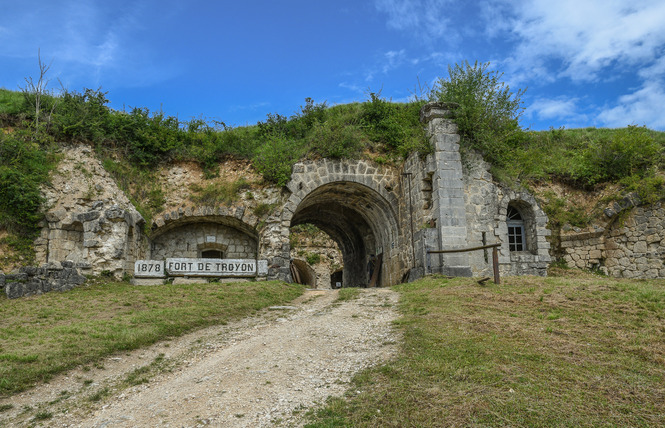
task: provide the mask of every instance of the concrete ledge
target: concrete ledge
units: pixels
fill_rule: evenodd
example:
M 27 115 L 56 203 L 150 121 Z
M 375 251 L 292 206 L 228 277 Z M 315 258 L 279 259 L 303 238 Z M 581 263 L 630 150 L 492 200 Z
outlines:
M 176 277 L 173 281 L 173 285 L 177 285 L 196 284 L 204 284 L 209 282 L 207 278 L 190 278 Z
M 139 286 L 147 285 L 145 286 L 154 285 L 161 285 L 165 282 L 164 281 L 163 279 L 153 278 L 134 278 L 130 281 L 132 285 L 141 285 Z

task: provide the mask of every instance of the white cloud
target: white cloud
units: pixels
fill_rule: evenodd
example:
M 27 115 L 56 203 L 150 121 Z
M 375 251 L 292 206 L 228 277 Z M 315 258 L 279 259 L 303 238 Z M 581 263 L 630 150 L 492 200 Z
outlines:
M 579 100 L 578 98 L 569 98 L 559 97 L 554 99 L 548 99 L 540 98 L 535 100 L 526 110 L 527 116 L 531 117 L 536 116 L 541 119 L 565 119 L 577 116 L 577 112 L 578 108 L 577 104 Z
M 665 77 L 665 56 L 659 56 L 654 63 L 649 66 L 639 70 L 638 74 L 641 78 L 646 79 L 662 78 Z
M 157 58 L 151 52 L 145 22 L 153 12 L 149 3 L 125 0 L 114 2 L 83 2 L 76 0 L 54 0 L 49 2 L 26 0 L 9 7 L 0 18 L 0 49 L 0 56 L 15 58 L 35 58 L 39 48 L 43 62 L 54 63 L 50 73 L 53 78 L 60 77 L 65 85 L 77 88 L 82 86 L 93 87 L 101 85 L 142 86 L 165 80 L 176 74 L 182 65 L 163 63 L 169 60 Z M 173 7 L 159 4 L 171 12 Z
M 405 50 L 403 49 L 398 51 L 389 51 L 384 54 L 385 61 L 382 68 L 382 71 L 384 74 L 395 68 L 399 67 L 405 60 Z
M 439 39 L 444 35 L 449 39 L 458 39 L 458 28 L 451 20 L 451 16 L 450 9 L 457 3 L 453 0 L 375 0 L 376 9 L 388 15 L 387 26 L 393 29 L 412 32 L 424 40 L 430 42 Z
M 652 129 L 665 130 L 665 116 L 662 112 L 663 105 L 665 105 L 665 85 L 663 81 L 654 80 L 646 82 L 641 88 L 632 93 L 619 97 L 617 106 L 607 108 L 598 115 L 598 120 L 607 126 L 614 127 L 621 127 L 633 124 L 638 125 L 645 125 Z
M 502 1 L 484 0 L 479 2 L 480 16 L 485 25 L 484 31 L 487 36 L 491 38 L 502 36 L 509 33 L 513 24 L 513 20 L 511 16 L 511 11 L 512 5 Z
M 366 90 L 366 89 L 358 85 L 351 83 L 343 82 L 338 85 L 338 86 L 342 88 L 347 89 L 353 92 L 355 92 L 359 94 L 365 94 Z
M 665 3 L 661 0 L 639 0 L 630 2 L 618 0 L 560 0 L 553 4 L 550 0 L 537 0 L 515 3 L 498 0 L 490 4 L 497 4 L 505 10 L 507 5 L 512 6 L 512 32 L 518 39 L 513 61 L 513 68 L 535 68 L 539 74 L 551 76 L 553 65 L 558 65 L 558 76 L 566 76 L 577 81 L 590 81 L 598 79 L 601 72 L 611 65 L 626 69 L 648 63 L 658 56 L 665 44 Z M 493 24 L 486 17 L 488 28 Z M 499 27 L 505 29 L 503 22 Z

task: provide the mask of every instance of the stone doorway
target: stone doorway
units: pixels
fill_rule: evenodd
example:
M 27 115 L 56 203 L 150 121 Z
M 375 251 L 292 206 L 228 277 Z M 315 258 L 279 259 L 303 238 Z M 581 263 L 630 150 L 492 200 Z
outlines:
M 343 262 L 342 282 L 345 287 L 359 286 L 366 287 L 370 283 L 369 268 L 373 256 L 383 253 L 389 256 L 397 244 L 398 230 L 396 216 L 390 203 L 378 192 L 363 184 L 347 181 L 341 181 L 323 184 L 307 194 L 298 205 L 290 221 L 291 227 L 307 223 L 315 225 L 336 242 L 342 254 Z M 382 264 L 380 273 L 377 277 L 376 286 L 389 285 L 394 282 L 390 271 L 386 272 L 386 264 Z

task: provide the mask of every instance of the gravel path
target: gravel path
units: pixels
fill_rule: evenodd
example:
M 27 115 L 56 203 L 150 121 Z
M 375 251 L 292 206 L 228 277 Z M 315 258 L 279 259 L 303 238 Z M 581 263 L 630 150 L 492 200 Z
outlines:
M 5 401 L 14 404 L 14 414 L 0 414 L 7 426 L 22 426 L 28 421 L 45 426 L 72 427 L 143 427 L 155 426 L 178 427 L 213 426 L 235 427 L 298 426 L 305 410 L 322 403 L 331 395 L 341 395 L 349 386 L 348 382 L 357 371 L 386 360 L 395 354 L 397 341 L 390 325 L 396 317 L 397 294 L 388 289 L 365 289 L 355 300 L 337 302 L 338 291 L 308 291 L 291 306 L 275 307 L 257 316 L 224 326 L 213 327 L 146 349 L 108 359 L 101 367 L 69 373 L 44 385 Z M 20 411 L 30 405 L 34 411 L 51 412 L 53 417 L 40 423 Z M 107 391 L 95 402 L 95 391 Z M 131 373 L 142 374 L 128 379 Z

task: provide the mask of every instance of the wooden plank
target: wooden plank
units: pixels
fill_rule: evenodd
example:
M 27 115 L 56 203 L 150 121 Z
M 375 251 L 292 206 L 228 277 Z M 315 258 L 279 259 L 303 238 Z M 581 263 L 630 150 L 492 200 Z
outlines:
M 373 274 L 370 280 L 368 287 L 373 288 L 377 286 L 382 264 L 382 259 L 383 253 L 382 253 L 378 255 L 377 254 L 376 258 Z
M 437 254 L 456 253 L 473 251 L 478 250 L 491 248 L 495 248 L 501 246 L 501 245 L 502 244 L 498 243 L 496 244 L 486 245 L 482 246 L 462 249 L 442 250 L 428 250 L 427 253 L 433 254 Z

